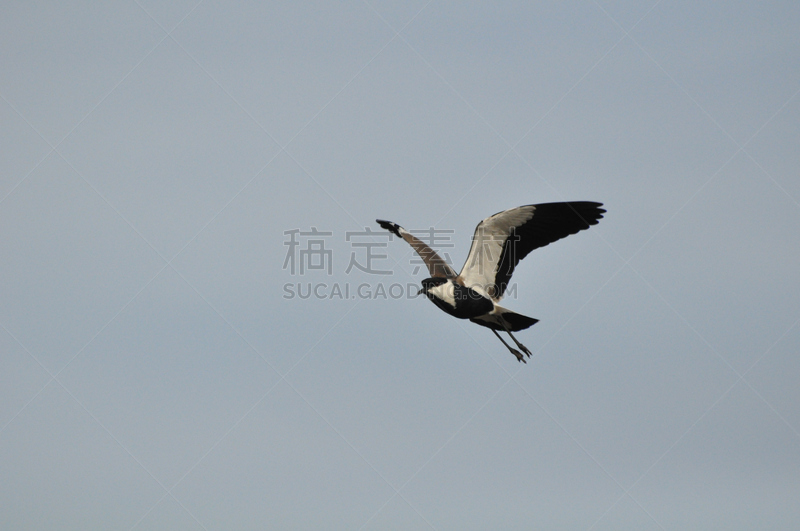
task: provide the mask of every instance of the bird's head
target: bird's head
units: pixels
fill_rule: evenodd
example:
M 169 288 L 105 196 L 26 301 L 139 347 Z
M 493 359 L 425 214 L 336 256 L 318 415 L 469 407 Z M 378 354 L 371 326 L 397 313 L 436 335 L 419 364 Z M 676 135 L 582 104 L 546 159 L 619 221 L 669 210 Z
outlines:
M 429 290 L 435 287 L 446 283 L 448 279 L 443 277 L 434 277 L 425 279 L 421 282 L 422 286 L 417 295 L 423 294 L 427 295 Z

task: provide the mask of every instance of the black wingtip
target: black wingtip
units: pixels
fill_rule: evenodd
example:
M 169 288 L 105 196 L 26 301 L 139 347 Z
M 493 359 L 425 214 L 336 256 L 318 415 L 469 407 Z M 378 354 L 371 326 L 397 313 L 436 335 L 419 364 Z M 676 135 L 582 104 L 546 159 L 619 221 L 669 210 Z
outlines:
M 600 215 L 599 217 L 602 218 L 602 214 L 604 214 L 608 211 L 604 208 L 601 208 L 605 205 L 602 203 L 596 202 L 598 203 L 594 203 L 594 205 L 597 211 Z
M 595 218 L 593 222 L 589 223 L 593 225 L 598 223 L 600 219 L 603 219 L 603 215 L 607 212 L 605 208 L 601 208 L 604 206 L 603 203 L 593 203 L 594 209 L 594 214 Z
M 578 216 L 589 226 L 598 224 L 599 220 L 603 219 L 603 215 L 607 212 L 603 207 L 603 203 L 586 201 L 568 202 L 567 203 L 573 212 Z
M 395 223 L 383 220 L 376 219 L 376 222 L 383 228 L 391 232 L 400 238 L 401 236 L 399 232 L 400 226 Z

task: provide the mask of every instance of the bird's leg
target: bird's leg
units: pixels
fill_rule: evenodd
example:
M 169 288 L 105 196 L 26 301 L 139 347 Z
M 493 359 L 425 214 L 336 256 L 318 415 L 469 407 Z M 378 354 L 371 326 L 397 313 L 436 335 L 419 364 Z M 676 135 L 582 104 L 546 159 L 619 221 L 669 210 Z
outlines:
M 527 363 L 523 355 L 517 350 L 509 346 L 505 340 L 498 334 L 496 330 L 492 329 L 493 332 L 504 345 L 508 348 L 511 353 L 515 355 L 518 360 L 522 362 Z
M 527 347 L 522 344 L 512 335 L 510 331 L 509 330 L 508 334 L 521 350 L 529 357 L 531 357 L 532 353 L 531 352 Z
M 509 329 L 505 324 L 503 321 L 503 326 L 508 334 L 520 349 L 530 358 L 532 354 L 529 349 L 519 342 L 513 335 Z

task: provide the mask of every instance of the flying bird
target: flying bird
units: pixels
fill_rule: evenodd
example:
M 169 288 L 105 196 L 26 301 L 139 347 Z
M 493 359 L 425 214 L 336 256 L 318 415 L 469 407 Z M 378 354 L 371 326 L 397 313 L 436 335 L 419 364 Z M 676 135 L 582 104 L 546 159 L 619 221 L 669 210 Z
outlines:
M 526 362 L 524 354 L 530 357 L 531 351 L 518 341 L 512 333 L 527 329 L 539 320 L 510 311 L 499 304 L 517 264 L 532 251 L 597 224 L 605 212 L 600 202 L 561 202 L 521 206 L 497 213 L 481 221 L 476 227 L 468 257 L 459 274 L 425 243 L 395 223 L 383 220 L 375 220 L 380 226 L 409 243 L 424 261 L 432 277 L 421 281 L 422 287 L 418 294 L 425 294 L 438 308 L 459 319 L 466 319 L 490 329 L 519 361 Z M 506 332 L 520 350 L 511 347 L 497 332 Z

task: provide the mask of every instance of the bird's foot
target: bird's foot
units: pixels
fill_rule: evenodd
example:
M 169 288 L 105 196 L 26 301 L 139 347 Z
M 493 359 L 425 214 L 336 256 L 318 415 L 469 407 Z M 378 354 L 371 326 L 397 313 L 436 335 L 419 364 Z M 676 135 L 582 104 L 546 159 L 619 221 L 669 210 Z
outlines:
M 525 358 L 522 353 L 515 349 L 511 348 L 510 351 L 517 357 L 518 361 L 525 363 L 527 363 L 526 359 Z
M 528 348 L 521 344 L 518 345 L 525 354 L 530 358 L 532 355 L 531 351 Z

